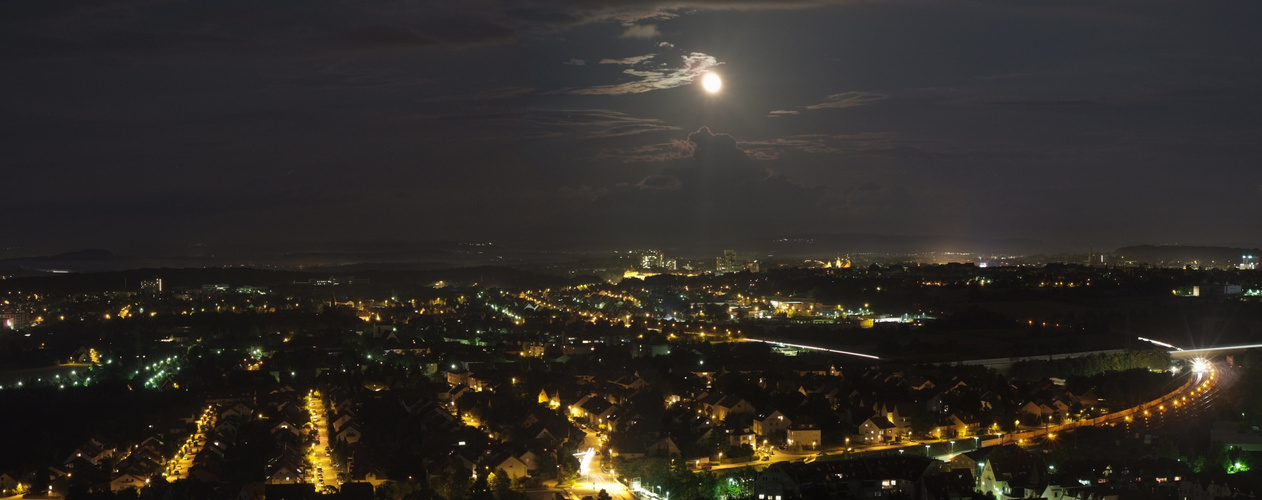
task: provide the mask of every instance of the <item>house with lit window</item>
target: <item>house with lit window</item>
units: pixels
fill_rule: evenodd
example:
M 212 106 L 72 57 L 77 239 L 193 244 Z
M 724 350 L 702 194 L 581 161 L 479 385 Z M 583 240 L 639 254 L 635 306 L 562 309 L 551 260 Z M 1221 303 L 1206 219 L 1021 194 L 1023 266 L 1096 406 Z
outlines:
M 875 415 L 865 420 L 860 426 L 859 431 L 865 444 L 880 443 L 892 441 L 898 436 L 898 427 L 883 416 Z
M 778 410 L 774 410 L 768 413 L 762 413 L 756 416 L 753 420 L 751 428 L 754 433 L 761 439 L 767 438 L 780 432 L 786 431 L 791 424 L 792 426 L 792 420 Z

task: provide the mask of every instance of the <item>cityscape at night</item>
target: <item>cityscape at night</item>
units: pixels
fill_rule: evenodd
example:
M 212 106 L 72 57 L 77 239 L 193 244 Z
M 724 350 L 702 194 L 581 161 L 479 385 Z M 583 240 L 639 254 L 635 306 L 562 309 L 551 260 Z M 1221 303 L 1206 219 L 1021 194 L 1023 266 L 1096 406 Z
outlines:
M 627 250 L 538 266 L 546 271 L 496 266 L 345 271 L 219 267 L 54 272 L 15 267 L 1 283 L 0 396 L 11 429 L 0 462 L 6 495 L 77 498 L 192 497 L 439 499 L 612 498 L 971 498 L 1222 497 L 1252 492 L 1262 404 L 1257 337 L 1262 330 L 1262 273 L 1247 260 L 1212 267 L 1129 262 L 1120 254 L 1083 255 L 1083 262 L 983 262 L 925 263 L 874 255 L 784 261 L 728 250 L 707 260 L 676 257 L 659 250 Z
M 1262 75 L 1262 3 L 1254 1 L 1008 0 L 2 0 L 0 9 L 0 148 L 4 228 L 0 232 L 0 500 L 1207 500 L 1255 498 L 1262 490 Z

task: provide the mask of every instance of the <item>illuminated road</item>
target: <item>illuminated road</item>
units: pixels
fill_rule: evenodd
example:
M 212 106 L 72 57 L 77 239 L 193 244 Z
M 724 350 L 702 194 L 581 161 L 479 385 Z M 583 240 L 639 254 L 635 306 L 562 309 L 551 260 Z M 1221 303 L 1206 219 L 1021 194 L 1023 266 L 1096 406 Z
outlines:
M 205 444 L 205 433 L 213 429 L 216 424 L 216 417 L 213 406 L 204 409 L 199 418 L 196 431 L 188 437 L 174 458 L 168 461 L 164 473 L 168 482 L 187 477 L 196 455 L 201 451 Z
M 329 445 L 328 423 L 325 418 L 326 413 L 323 401 L 319 393 L 312 391 L 306 398 L 307 407 L 310 413 L 311 423 L 317 431 L 318 440 L 312 444 L 309 454 L 313 468 L 309 475 L 309 479 L 316 487 L 319 492 L 326 486 L 336 487 L 338 485 L 337 478 L 337 472 L 332 463 L 330 455 L 326 450 Z
M 568 488 L 572 497 L 576 500 L 586 496 L 596 497 L 602 488 L 615 500 L 631 500 L 635 498 L 625 486 L 615 480 L 612 474 L 603 471 L 602 455 L 599 451 L 603 447 L 598 433 L 588 430 L 583 444 L 579 449 L 586 450 L 592 450 L 593 454 L 586 474 L 581 474 L 574 486 Z

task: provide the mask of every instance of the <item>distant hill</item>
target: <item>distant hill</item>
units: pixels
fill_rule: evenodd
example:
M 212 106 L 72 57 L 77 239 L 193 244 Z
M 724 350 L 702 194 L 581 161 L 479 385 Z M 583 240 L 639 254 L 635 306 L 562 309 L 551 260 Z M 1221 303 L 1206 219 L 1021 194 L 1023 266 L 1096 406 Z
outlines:
M 1246 255 L 1262 257 L 1262 251 L 1257 248 L 1240 248 L 1205 246 L 1160 245 L 1139 245 L 1119 248 L 1113 252 L 1121 262 L 1145 263 L 1157 265 L 1166 264 L 1183 264 L 1209 266 L 1233 265 L 1241 263 Z

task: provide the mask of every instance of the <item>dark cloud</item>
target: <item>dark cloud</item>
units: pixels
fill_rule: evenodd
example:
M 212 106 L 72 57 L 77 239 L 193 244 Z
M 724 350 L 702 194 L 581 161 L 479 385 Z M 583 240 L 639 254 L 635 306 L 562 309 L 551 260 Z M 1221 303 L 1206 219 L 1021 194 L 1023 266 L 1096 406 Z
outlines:
M 677 190 L 681 189 L 683 185 L 681 180 L 673 176 L 656 174 L 644 178 L 634 186 L 641 189 L 664 190 Z
M 621 112 L 603 109 L 575 109 L 571 110 L 533 110 L 525 115 L 525 119 L 537 127 L 542 132 L 551 136 L 566 134 L 587 139 L 605 139 L 632 136 L 651 133 L 677 131 L 677 127 L 666 124 L 663 120 L 654 118 L 642 118 Z
M 356 48 L 372 49 L 389 48 L 407 48 L 431 46 L 440 43 L 437 39 L 422 34 L 415 29 L 403 26 L 375 25 L 356 28 L 343 35 L 334 38 L 334 41 Z

